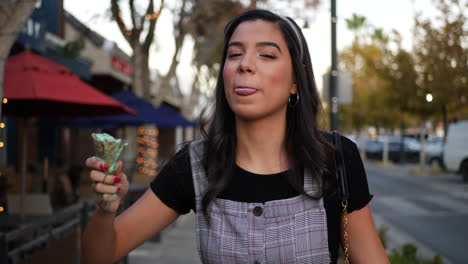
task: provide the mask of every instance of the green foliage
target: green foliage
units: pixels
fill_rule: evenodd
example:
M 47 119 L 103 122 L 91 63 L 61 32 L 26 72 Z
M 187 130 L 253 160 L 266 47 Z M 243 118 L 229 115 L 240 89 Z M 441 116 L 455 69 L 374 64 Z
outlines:
M 366 18 L 363 16 L 358 15 L 353 13 L 352 18 L 348 19 L 346 19 L 347 28 L 353 31 L 357 31 L 361 29 L 364 25 L 366 21 Z
M 352 45 L 340 53 L 340 69 L 352 73 L 352 92 L 353 100 L 351 104 L 341 106 L 340 117 L 340 121 L 344 129 L 349 130 L 355 129 L 358 130 L 362 128 L 366 125 L 373 125 L 379 127 L 384 127 L 393 128 L 399 126 L 399 120 L 401 113 L 399 105 L 392 102 L 395 93 L 388 92 L 391 82 L 379 73 L 386 71 L 387 55 L 380 45 L 372 42 L 363 38 L 356 38 Z
M 434 1 L 439 12 L 439 16 L 435 20 L 423 19 L 420 15 L 416 16 L 416 24 L 414 29 L 416 42 L 414 56 L 417 67 L 418 77 L 417 82 L 420 89 L 418 95 L 421 99 L 427 93 L 431 93 L 434 97 L 432 109 L 421 108 L 422 114 L 428 115 L 440 110 L 443 106 L 447 107 L 448 113 L 452 116 L 461 110 L 468 108 L 468 62 L 468 45 L 466 36 L 468 35 L 467 21 L 464 11 L 468 2 L 461 0 L 455 0 L 451 1 L 441 0 Z
M 59 55 L 67 58 L 74 59 L 79 57 L 81 53 L 85 46 L 84 36 L 80 34 L 80 37 L 79 37 L 73 41 L 71 41 L 66 44 L 62 47 L 55 47 L 53 50 L 49 51 L 53 54 Z
M 442 256 L 436 255 L 431 259 L 426 259 L 422 258 L 417 255 L 417 248 L 414 244 L 406 243 L 398 250 L 393 250 L 391 254 L 388 256 L 392 264 L 443 264 Z M 382 244 L 385 249 L 388 245 L 388 239 L 387 234 L 389 230 L 387 226 L 381 226 L 378 230 L 378 235 Z
M 340 70 L 351 72 L 353 80 L 353 104 L 341 106 L 340 121 L 345 130 L 358 129 L 370 125 L 392 129 L 398 127 L 403 120 L 411 126 L 430 119 L 435 122 L 442 121 L 442 109 L 447 109 L 449 119 L 456 118 L 462 118 L 468 115 L 468 43 L 466 37 L 468 33 L 467 20 L 463 11 L 467 1 L 457 0 L 450 1 L 434 0 L 435 5 L 441 15 L 432 20 L 421 18 L 420 14 L 415 17 L 416 22 L 414 27 L 415 43 L 412 50 L 407 50 L 402 47 L 400 34 L 394 30 L 391 34 L 386 34 L 382 29 L 373 27 L 366 23 L 365 17 L 354 14 L 351 18 L 346 19 L 348 29 L 356 33 L 352 45 L 343 50 L 340 54 Z M 430 92 L 434 99 L 430 104 L 425 98 Z
M 245 7 L 237 1 L 231 0 L 227 1 L 211 0 L 194 0 L 189 20 L 186 25 L 187 31 L 195 41 L 194 52 L 194 64 L 198 67 L 205 65 L 211 68 L 222 60 L 221 59 L 224 27 L 231 18 L 245 10 Z
M 384 248 L 387 248 L 388 244 L 387 231 L 388 233 L 388 227 L 384 226 L 381 226 L 378 231 L 378 235 L 382 244 Z
M 418 257 L 417 252 L 417 247 L 411 243 L 407 243 L 402 246 L 401 250 L 394 250 L 390 256 L 389 257 L 391 263 L 394 264 L 443 264 L 443 261 L 441 256 L 440 255 L 436 255 L 431 259 L 425 259 Z

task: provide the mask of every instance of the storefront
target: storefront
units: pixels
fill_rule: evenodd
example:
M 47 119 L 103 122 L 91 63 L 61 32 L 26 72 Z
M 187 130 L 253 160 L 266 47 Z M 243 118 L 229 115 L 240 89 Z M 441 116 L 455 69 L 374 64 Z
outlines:
M 51 199 L 56 186 L 61 186 L 60 178 L 68 179 L 69 163 L 70 144 L 74 139 L 66 130 L 43 118 L 38 112 L 45 111 L 43 107 L 38 106 L 33 114 L 15 113 L 2 116 L 0 124 L 0 257 L 0 263 L 80 263 L 80 247 L 81 231 L 92 209 L 92 203 L 84 201 L 77 202 L 74 198 L 58 206 Z M 10 57 L 28 52 L 37 56 L 60 64 L 63 69 L 62 73 L 78 82 L 91 81 L 92 77 L 91 71 L 92 61 L 81 56 L 82 50 L 79 39 L 67 42 L 65 38 L 63 0 L 52 0 L 50 1 L 38 1 L 37 7 L 28 21 L 11 50 Z M 58 115 L 65 109 L 61 106 L 56 106 L 55 111 Z M 73 41 L 74 49 L 68 49 Z M 56 200 L 65 201 L 66 196 Z M 69 88 L 72 86 L 63 85 L 63 89 Z M 8 103 L 12 104 L 15 100 L 11 99 Z M 73 92 L 78 88 L 73 86 Z M 5 97 L 3 103 L 9 100 Z M 11 80 L 11 71 L 8 76 Z M 90 102 L 81 102 L 85 105 Z M 42 71 L 38 66 L 37 71 Z M 57 83 L 51 80 L 51 84 Z M 28 195 L 23 195 L 25 191 Z

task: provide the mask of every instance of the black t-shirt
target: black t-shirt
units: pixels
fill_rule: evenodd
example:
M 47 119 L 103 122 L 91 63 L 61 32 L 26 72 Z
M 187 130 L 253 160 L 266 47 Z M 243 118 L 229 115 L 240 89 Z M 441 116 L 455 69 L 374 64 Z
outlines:
M 195 212 L 195 196 L 188 145 L 186 145 L 164 166 L 156 178 L 150 183 L 150 187 L 162 202 L 180 214 L 186 214 L 191 210 Z M 241 202 L 262 203 L 274 200 L 287 199 L 299 195 L 289 184 L 286 172 L 268 175 L 261 175 L 249 172 L 236 165 L 236 173 L 228 187 L 217 197 L 219 198 Z M 372 198 L 369 191 L 365 170 L 356 146 L 353 142 L 345 137 L 342 137 L 343 154 L 345 162 L 349 191 L 348 212 L 361 209 L 369 203 Z M 340 237 L 340 228 L 341 206 L 336 194 L 324 197 L 324 204 L 327 215 L 328 241 L 331 258 L 331 263 L 336 263 Z

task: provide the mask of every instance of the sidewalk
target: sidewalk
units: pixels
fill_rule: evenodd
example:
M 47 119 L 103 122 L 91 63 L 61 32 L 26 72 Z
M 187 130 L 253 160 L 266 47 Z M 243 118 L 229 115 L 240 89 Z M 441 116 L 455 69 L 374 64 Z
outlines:
M 175 223 L 168 227 L 162 232 L 161 241 L 157 243 L 149 241 L 132 251 L 129 255 L 129 264 L 167 263 L 174 264 L 201 263 L 197 251 L 195 227 L 195 217 L 194 213 L 189 213 L 189 214 L 181 216 L 175 221 Z

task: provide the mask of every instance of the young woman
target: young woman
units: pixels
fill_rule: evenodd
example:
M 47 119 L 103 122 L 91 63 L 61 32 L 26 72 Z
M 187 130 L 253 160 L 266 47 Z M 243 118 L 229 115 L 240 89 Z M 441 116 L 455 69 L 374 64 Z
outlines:
M 97 198 L 98 209 L 85 231 L 83 250 L 86 263 L 110 263 L 119 259 L 174 221 L 179 216 L 192 210 L 196 212 L 198 250 L 203 263 L 336 263 L 339 243 L 342 238 L 341 221 L 341 205 L 337 196 L 337 185 L 332 161 L 334 153 L 329 134 L 318 130 L 317 116 L 321 106 L 315 83 L 308 47 L 300 29 L 293 20 L 264 10 L 252 10 L 244 13 L 232 20 L 225 28 L 225 42 L 215 95 L 215 109 L 205 140 L 188 144 L 165 166 L 144 195 L 133 205 L 119 216 L 115 213 L 128 188 L 127 177 L 121 172 L 109 176 L 100 171 L 107 166 L 90 157 L 85 163 L 93 169 L 90 176 L 97 183 L 94 191 L 107 194 L 118 193 L 118 198 Z M 374 226 L 368 204 L 372 197 L 369 193 L 365 172 L 356 145 L 342 136 L 343 152 L 348 178 L 349 192 L 348 221 L 349 251 L 351 263 L 389 263 Z

